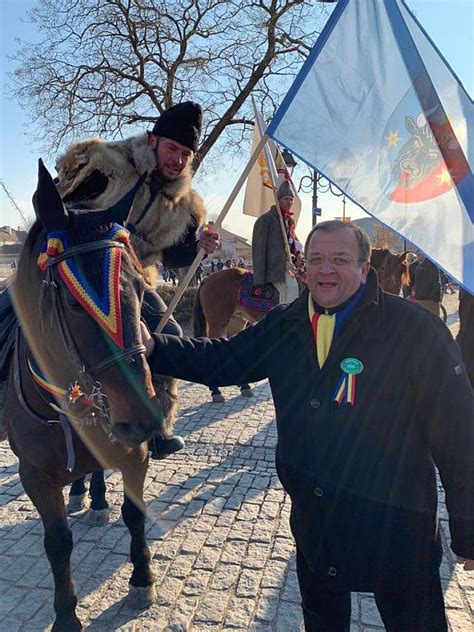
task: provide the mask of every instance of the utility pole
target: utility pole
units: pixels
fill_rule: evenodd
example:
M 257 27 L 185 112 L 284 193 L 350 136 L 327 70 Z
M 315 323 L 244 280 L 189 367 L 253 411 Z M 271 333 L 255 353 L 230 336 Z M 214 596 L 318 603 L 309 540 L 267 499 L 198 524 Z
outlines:
M 0 184 L 3 189 L 5 193 L 16 210 L 17 210 L 23 221 L 23 226 L 26 231 L 28 228 L 28 221 L 26 217 L 18 205 L 2 180 L 0 180 Z

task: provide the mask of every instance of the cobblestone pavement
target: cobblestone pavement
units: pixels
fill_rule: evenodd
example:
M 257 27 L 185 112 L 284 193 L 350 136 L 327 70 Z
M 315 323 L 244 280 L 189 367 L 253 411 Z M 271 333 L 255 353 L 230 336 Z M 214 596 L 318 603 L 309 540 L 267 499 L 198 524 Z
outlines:
M 127 586 L 131 568 L 128 559 L 129 538 L 120 516 L 121 480 L 117 473 L 107 472 L 108 496 L 113 512 L 107 527 L 90 527 L 82 515 L 70 519 L 74 537 L 73 572 L 79 596 L 78 615 L 89 632 L 120 630 L 129 631 L 205 632 L 209 631 L 298 632 L 302 627 L 293 542 L 289 528 L 289 501 L 278 482 L 274 467 L 276 436 L 273 407 L 268 383 L 256 384 L 254 399 L 241 398 L 236 388 L 224 389 L 227 400 L 225 404 L 210 404 L 207 388 L 186 383 L 181 386 L 181 415 L 176 429 L 186 437 L 186 450 L 164 461 L 151 463 L 144 494 L 148 504 L 147 538 L 151 548 L 159 600 L 146 611 L 131 611 L 126 604 Z M 43 551 L 41 522 L 19 483 L 17 462 L 6 443 L 0 443 L 0 628 L 2 632 L 50 630 L 53 619 L 52 577 Z M 451 632 L 471 631 L 474 606 L 474 577 L 457 569 L 447 547 L 441 570 Z M 353 595 L 352 632 L 382 631 L 383 627 L 370 594 Z M 450 326 L 455 330 L 457 297 L 447 297 Z M 442 529 L 445 546 L 448 539 L 447 516 L 440 488 Z

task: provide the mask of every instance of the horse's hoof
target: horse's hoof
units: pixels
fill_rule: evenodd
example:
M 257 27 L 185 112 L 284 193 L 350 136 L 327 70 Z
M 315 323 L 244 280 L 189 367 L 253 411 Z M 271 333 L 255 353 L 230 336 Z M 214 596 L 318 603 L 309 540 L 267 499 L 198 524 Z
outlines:
M 68 513 L 75 513 L 81 511 L 85 509 L 89 506 L 89 498 L 87 493 L 82 494 L 70 495 L 69 496 L 67 509 Z
M 241 395 L 244 397 L 250 398 L 254 395 L 252 390 L 251 388 L 247 388 L 245 389 L 241 389 Z
M 218 394 L 212 394 L 212 402 L 215 403 L 223 403 L 225 402 L 225 398 L 224 397 L 221 393 L 216 393 Z
M 83 630 L 83 627 L 80 621 L 74 613 L 71 615 L 64 615 L 60 617 L 57 617 L 52 627 L 52 632 L 79 632 Z
M 155 585 L 151 584 L 150 586 L 140 587 L 136 587 L 132 585 L 129 586 L 129 591 L 127 599 L 127 604 L 131 609 L 138 610 L 149 608 L 156 600 L 157 596 Z
M 109 523 L 110 513 L 110 508 L 106 508 L 101 510 L 94 510 L 90 509 L 84 516 L 85 521 L 88 525 L 96 527 L 101 527 L 106 525 Z

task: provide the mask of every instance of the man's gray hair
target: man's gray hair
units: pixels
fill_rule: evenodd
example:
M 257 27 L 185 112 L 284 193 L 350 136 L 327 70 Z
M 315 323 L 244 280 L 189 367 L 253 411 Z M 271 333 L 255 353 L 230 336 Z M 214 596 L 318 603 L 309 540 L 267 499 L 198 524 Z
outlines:
M 306 239 L 304 250 L 305 257 L 307 257 L 307 253 L 312 236 L 319 230 L 327 231 L 328 232 L 344 228 L 349 228 L 354 231 L 358 245 L 360 261 L 364 263 L 370 261 L 371 253 L 371 244 L 368 236 L 355 222 L 346 222 L 339 220 L 330 220 L 328 221 L 321 222 L 313 226 Z

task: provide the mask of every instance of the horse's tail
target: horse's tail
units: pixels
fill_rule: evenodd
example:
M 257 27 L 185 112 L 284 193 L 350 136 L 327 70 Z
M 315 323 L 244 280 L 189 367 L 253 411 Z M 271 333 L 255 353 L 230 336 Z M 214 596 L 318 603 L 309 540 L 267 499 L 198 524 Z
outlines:
M 202 284 L 201 284 L 198 289 L 196 293 L 193 305 L 193 316 L 192 320 L 193 328 L 193 335 L 196 337 L 208 336 L 208 331 L 206 318 L 203 310 L 201 302 L 200 295 Z

